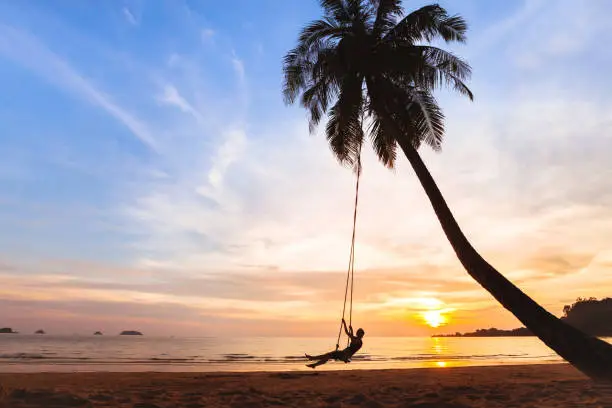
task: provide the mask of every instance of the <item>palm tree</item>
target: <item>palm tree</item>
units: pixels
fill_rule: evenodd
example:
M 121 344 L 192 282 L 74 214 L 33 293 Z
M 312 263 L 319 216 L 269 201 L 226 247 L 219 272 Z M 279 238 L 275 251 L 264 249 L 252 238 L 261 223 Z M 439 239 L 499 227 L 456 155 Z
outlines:
M 325 117 L 327 121 L 325 132 L 332 150 L 339 162 L 351 166 L 358 166 L 362 143 L 367 134 L 380 161 L 390 169 L 395 165 L 398 146 L 410 163 L 421 183 L 433 207 L 444 232 L 466 271 L 498 301 L 555 352 L 591 378 L 599 380 L 612 380 L 612 345 L 569 326 L 544 309 L 496 270 L 474 249 L 460 228 L 418 152 L 420 145 L 427 144 L 435 150 L 440 150 L 444 129 L 444 116 L 432 93 L 441 86 L 446 86 L 473 100 L 473 95 L 464 82 L 471 76 L 470 65 L 452 53 L 430 45 L 433 40 L 440 39 L 446 42 L 465 42 L 467 25 L 461 16 L 449 16 L 445 9 L 437 5 L 428 5 L 405 16 L 400 0 L 320 0 L 324 17 L 307 25 L 300 33 L 297 46 L 286 54 L 283 65 L 285 104 L 293 104 L 298 100 L 308 112 L 311 132 Z

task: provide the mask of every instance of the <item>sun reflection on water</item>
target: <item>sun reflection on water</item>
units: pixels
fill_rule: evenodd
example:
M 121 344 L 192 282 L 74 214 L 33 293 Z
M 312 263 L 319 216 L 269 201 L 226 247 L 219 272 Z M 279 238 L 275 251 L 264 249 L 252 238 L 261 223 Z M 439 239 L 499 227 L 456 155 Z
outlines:
M 430 347 L 431 349 L 431 354 L 435 354 L 441 356 L 444 352 L 446 348 L 442 343 L 440 338 L 434 337 L 430 339 L 432 340 Z M 448 366 L 446 361 L 436 361 L 434 367 L 439 367 L 443 368 Z

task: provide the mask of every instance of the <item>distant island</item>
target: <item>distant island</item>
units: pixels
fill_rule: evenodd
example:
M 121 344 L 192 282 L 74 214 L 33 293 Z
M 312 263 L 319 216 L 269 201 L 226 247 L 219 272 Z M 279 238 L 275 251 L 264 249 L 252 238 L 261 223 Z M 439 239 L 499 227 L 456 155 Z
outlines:
M 12 328 L 6 327 L 4 328 L 0 328 L 0 334 L 17 334 L 18 332 L 12 330 Z
M 612 336 L 612 298 L 606 298 L 599 300 L 593 297 L 588 298 L 578 298 L 574 304 L 564 306 L 562 320 L 567 323 L 590 335 L 602 337 Z M 510 330 L 506 330 L 494 328 L 484 329 L 479 329 L 473 332 L 435 335 L 431 337 L 492 337 L 533 336 L 532 332 L 526 328 L 523 327 Z
M 127 331 L 123 331 L 119 334 L 122 335 L 129 335 L 133 336 L 134 335 L 141 336 L 144 334 L 140 333 L 142 332 L 129 330 Z
M 36 331 L 35 334 L 46 334 L 44 330 L 40 329 Z
M 96 336 L 104 335 L 103 334 L 103 333 L 99 331 L 97 331 L 93 334 Z
M 457 332 L 453 334 L 446 334 L 434 335 L 431 337 L 500 337 L 523 336 L 534 336 L 529 329 L 523 328 L 518 328 L 510 330 L 506 330 L 494 328 L 487 329 L 477 329 L 476 331 L 463 333 Z

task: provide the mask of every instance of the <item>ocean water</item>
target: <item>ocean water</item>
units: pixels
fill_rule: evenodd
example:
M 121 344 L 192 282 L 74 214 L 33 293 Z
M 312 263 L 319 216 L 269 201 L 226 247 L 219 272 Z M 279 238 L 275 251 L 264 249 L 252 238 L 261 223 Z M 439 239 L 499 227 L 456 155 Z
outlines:
M 69 336 L 0 334 L 0 372 L 99 371 L 158 371 L 199 372 L 222 371 L 296 371 L 311 370 L 305 366 L 304 353 L 315 354 L 326 352 L 334 347 L 333 339 L 305 338 L 170 338 L 139 336 Z M 402 368 L 472 366 L 514 364 L 536 364 L 562 362 L 560 358 L 535 337 L 491 338 L 365 338 L 363 347 L 350 364 L 331 362 L 319 368 L 326 370 L 361 369 L 395 369 Z

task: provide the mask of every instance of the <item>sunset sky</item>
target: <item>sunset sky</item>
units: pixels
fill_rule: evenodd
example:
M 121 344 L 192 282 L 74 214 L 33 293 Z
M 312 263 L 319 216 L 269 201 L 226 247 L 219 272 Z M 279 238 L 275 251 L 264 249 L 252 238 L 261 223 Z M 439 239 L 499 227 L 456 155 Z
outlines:
M 335 336 L 340 316 L 351 232 L 354 174 L 337 164 L 321 132 L 309 136 L 305 112 L 299 106 L 285 107 L 281 95 L 281 58 L 294 44 L 300 27 L 321 14 L 316 0 L 242 0 L 218 3 L 206 0 L 120 0 L 102 1 L 0 1 L 0 324 L 26 333 L 43 327 L 49 333 L 115 332 L 132 328 L 148 334 L 219 335 Z M 421 152 L 466 235 L 486 259 L 555 315 L 578 296 L 612 297 L 612 82 L 608 72 L 612 62 L 612 32 L 609 28 L 612 3 L 606 0 L 460 0 L 440 2 L 452 14 L 461 13 L 470 23 L 468 44 L 452 47 L 473 66 L 474 103 L 447 92 L 437 94 L 447 117 L 447 138 L 441 153 Z M 456 259 L 417 180 L 404 158 L 392 172 L 378 164 L 369 146 L 364 154 L 356 253 L 355 321 L 371 336 L 429 335 L 487 327 L 512 328 L 520 324 L 468 276 Z M 408 10 L 430 2 L 405 1 Z M 441 327 L 428 328 L 427 319 Z

